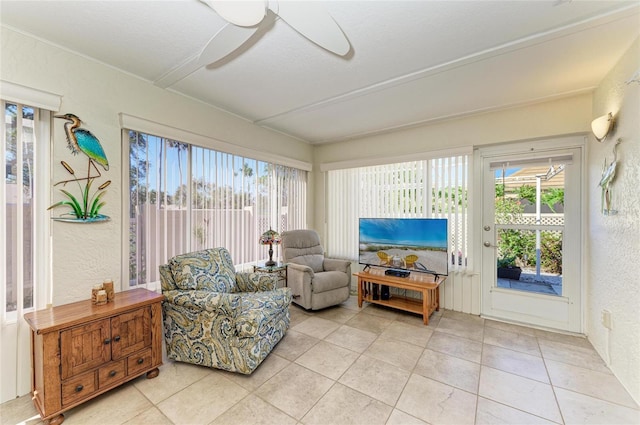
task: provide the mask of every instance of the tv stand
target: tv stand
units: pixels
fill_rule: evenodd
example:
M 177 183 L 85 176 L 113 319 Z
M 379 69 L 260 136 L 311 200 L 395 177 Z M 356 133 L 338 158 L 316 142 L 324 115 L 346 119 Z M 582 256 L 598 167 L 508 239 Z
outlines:
M 414 273 L 410 276 L 406 277 L 401 277 L 391 276 L 384 273 L 377 269 L 370 270 L 353 274 L 358 278 L 358 305 L 361 309 L 363 301 L 386 306 L 422 315 L 424 324 L 428 326 L 429 320 L 429 316 L 435 311 L 439 311 L 439 285 L 444 282 L 445 278 L 441 277 L 433 279 L 432 275 L 428 275 L 421 273 Z M 392 295 L 387 299 L 380 299 L 380 297 L 374 297 L 374 285 L 383 285 L 420 292 L 422 295 L 422 299 L 397 295 Z

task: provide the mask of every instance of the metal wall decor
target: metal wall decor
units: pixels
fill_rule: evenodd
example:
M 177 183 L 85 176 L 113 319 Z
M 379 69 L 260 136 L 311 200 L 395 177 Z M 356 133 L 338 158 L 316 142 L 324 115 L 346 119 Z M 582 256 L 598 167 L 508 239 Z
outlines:
M 56 115 L 55 118 L 66 120 L 64 126 L 68 147 L 74 156 L 81 152 L 88 157 L 87 176 L 77 176 L 75 171 L 65 160 L 60 163 L 73 178 L 56 182 L 53 187 L 60 185 L 64 187 L 69 183 L 75 182 L 81 194 L 77 197 L 67 190 L 59 189 L 67 198 L 52 205 L 48 209 L 64 206 L 70 207 L 71 211 L 63 214 L 59 217 L 52 217 L 53 220 L 80 223 L 86 223 L 107 221 L 111 218 L 99 213 L 105 203 L 102 198 L 106 192 L 106 188 L 112 183 L 110 179 L 101 184 L 92 193 L 92 186 L 95 180 L 102 176 L 99 170 L 96 163 L 108 171 L 109 167 L 108 161 L 103 148 L 97 137 L 87 130 L 79 127 L 82 123 L 81 119 L 73 114 L 69 113 L 62 115 Z
M 611 205 L 612 195 L 612 188 L 610 187 L 615 177 L 618 160 L 617 159 L 617 148 L 623 139 L 618 138 L 613 148 L 613 160 L 608 164 L 605 156 L 602 175 L 599 185 L 602 189 L 601 200 L 601 208 L 604 215 L 615 215 L 619 211 L 612 209 Z

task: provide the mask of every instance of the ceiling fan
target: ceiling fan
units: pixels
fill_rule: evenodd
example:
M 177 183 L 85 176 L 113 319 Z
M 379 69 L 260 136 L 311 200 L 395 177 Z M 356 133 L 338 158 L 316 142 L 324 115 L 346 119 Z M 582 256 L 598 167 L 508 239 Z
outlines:
M 199 0 L 209 6 L 228 23 L 212 37 L 202 50 L 168 72 L 155 81 L 155 85 L 164 88 L 169 87 L 204 66 L 220 62 L 242 46 L 253 36 L 269 29 L 278 17 L 299 33 L 317 45 L 339 56 L 346 56 L 351 49 L 351 45 L 339 26 L 332 17 L 319 2 L 311 1 L 235 1 Z

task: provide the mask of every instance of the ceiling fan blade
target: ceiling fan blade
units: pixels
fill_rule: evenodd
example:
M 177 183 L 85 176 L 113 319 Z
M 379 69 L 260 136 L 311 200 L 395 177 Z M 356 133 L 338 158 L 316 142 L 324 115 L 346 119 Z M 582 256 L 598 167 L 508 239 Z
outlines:
M 351 46 L 348 40 L 339 26 L 328 12 L 321 4 L 311 1 L 300 2 L 288 1 L 280 1 L 276 13 L 290 26 L 302 35 L 319 46 L 340 56 L 344 56 L 350 51 Z
M 257 31 L 258 27 L 254 27 L 248 28 L 227 24 L 214 35 L 200 53 L 191 57 L 156 80 L 154 84 L 162 88 L 166 88 L 180 81 L 204 66 L 214 63 L 224 58 L 241 46 Z
M 198 58 L 198 63 L 202 66 L 208 65 L 217 62 L 230 54 L 250 39 L 256 32 L 260 26 L 250 27 L 243 27 L 230 24 L 226 24 L 222 29 L 215 34 L 201 52 Z
M 206 4 L 225 20 L 235 25 L 246 27 L 259 24 L 265 16 L 267 11 L 267 3 L 263 0 L 250 1 L 246 0 L 242 1 L 200 0 L 201 2 Z

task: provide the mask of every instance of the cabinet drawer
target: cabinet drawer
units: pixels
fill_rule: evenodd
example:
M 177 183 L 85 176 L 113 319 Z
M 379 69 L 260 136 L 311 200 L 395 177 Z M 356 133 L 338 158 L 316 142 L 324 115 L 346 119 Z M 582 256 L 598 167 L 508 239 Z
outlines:
M 97 390 L 96 376 L 96 372 L 94 371 L 66 380 L 62 384 L 62 405 L 64 406 L 75 402 L 84 398 L 88 397 Z
M 109 386 L 116 382 L 120 381 L 125 378 L 125 361 L 123 360 L 118 362 L 112 362 L 100 368 L 98 372 L 99 388 L 101 389 Z
M 127 358 L 127 375 L 134 375 L 142 371 L 151 367 L 152 362 L 152 358 L 151 349 L 149 348 L 132 355 Z

